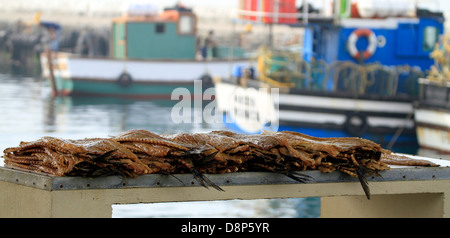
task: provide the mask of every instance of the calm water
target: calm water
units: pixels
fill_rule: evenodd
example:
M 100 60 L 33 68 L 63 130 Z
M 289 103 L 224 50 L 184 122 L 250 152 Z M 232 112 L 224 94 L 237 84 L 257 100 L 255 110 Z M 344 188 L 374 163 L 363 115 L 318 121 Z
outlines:
M 52 99 L 50 95 L 50 89 L 42 79 L 38 78 L 0 74 L 0 151 L 11 146 L 16 146 L 22 141 L 36 140 L 44 136 L 54 136 L 73 139 L 89 137 L 106 137 L 117 134 L 126 130 L 138 128 L 145 129 L 158 133 L 197 132 L 207 132 L 212 130 L 225 129 L 221 123 L 213 124 L 200 123 L 176 124 L 172 122 L 170 114 L 175 101 L 139 101 L 97 98 L 73 98 L 69 97 Z M 320 198 L 301 198 L 299 199 L 242 200 L 199 202 L 119 205 L 113 206 L 113 217 L 320 217 Z M 2 159 L 0 165 L 4 165 Z

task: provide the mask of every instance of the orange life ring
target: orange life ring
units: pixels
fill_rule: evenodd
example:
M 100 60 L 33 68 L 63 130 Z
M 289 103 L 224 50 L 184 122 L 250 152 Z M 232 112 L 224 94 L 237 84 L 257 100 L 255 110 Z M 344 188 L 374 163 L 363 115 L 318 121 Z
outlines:
M 363 59 L 365 60 L 369 58 L 375 53 L 377 46 L 377 38 L 375 34 L 370 29 L 366 29 L 365 28 L 361 29 L 357 29 L 352 32 L 349 37 L 347 43 L 347 51 L 348 49 L 350 55 L 357 60 L 359 60 L 361 56 L 356 46 L 356 43 L 360 37 L 365 37 L 367 38 L 369 43 L 366 50 L 363 53 Z

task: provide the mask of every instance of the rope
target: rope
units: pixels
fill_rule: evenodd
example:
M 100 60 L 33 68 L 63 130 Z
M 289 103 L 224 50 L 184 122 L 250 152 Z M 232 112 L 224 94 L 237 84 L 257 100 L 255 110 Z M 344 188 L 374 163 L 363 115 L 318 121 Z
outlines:
M 376 63 L 360 65 L 350 61 L 338 61 L 328 64 L 324 61 L 314 59 L 310 62 L 305 61 L 298 52 L 293 52 L 278 50 L 270 50 L 264 46 L 259 49 L 256 57 L 252 58 L 252 63 L 256 60 L 259 74 L 258 79 L 274 87 L 293 88 L 300 88 L 312 90 L 319 90 L 326 91 L 329 80 L 332 80 L 332 86 L 331 91 L 346 91 L 353 92 L 354 96 L 370 93 L 369 90 L 379 90 L 374 93 L 392 96 L 398 94 L 400 72 L 410 72 L 409 76 L 405 81 L 406 84 L 416 84 L 417 77 L 424 74 L 408 66 L 395 66 L 389 67 Z M 414 94 L 414 87 L 409 88 L 407 93 Z
M 442 84 L 446 82 L 450 82 L 450 34 L 446 34 L 441 36 L 438 43 L 436 43 L 434 49 L 430 55 L 430 57 L 434 59 L 434 64 L 431 69 L 427 77 L 430 81 L 433 81 Z
M 397 140 L 398 138 L 405 128 L 406 126 L 406 122 L 405 124 L 397 129 L 394 135 L 391 139 L 387 147 L 388 150 L 392 150 L 391 149 Z M 412 117 L 414 113 L 414 111 L 410 111 L 412 112 L 409 112 L 405 119 L 407 123 Z

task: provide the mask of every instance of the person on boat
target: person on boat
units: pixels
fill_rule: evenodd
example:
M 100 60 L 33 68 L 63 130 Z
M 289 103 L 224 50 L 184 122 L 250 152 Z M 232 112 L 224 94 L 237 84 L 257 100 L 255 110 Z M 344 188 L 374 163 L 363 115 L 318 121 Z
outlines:
M 47 41 L 49 47 L 51 51 L 58 51 L 59 47 L 59 43 L 61 36 L 61 27 L 59 24 L 52 22 L 40 21 L 39 25 L 47 29 L 48 33 L 49 33 Z
M 208 34 L 205 38 L 202 50 L 202 53 L 203 59 L 212 58 L 213 58 L 217 56 L 217 51 L 216 53 L 217 48 L 216 47 L 216 43 L 214 37 L 214 31 L 212 30 L 210 30 Z

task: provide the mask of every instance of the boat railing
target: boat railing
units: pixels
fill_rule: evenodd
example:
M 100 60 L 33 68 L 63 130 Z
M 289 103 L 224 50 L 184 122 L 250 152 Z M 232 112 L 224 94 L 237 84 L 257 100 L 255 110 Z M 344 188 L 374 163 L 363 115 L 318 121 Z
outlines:
M 427 106 L 436 107 L 444 109 L 450 109 L 450 82 L 436 81 L 431 80 L 427 78 L 420 78 L 419 81 L 420 88 L 419 89 L 419 103 L 423 106 Z
M 273 3 L 268 3 L 268 9 L 261 8 L 249 10 L 250 9 L 235 9 L 235 15 L 242 19 L 249 18 L 253 18 L 252 22 L 265 22 L 275 24 L 280 24 L 297 25 L 298 23 L 305 24 L 316 21 L 325 21 L 337 23 L 341 17 L 345 17 L 350 15 L 351 9 L 350 1 L 338 0 L 340 1 L 332 1 L 334 11 L 330 12 L 323 7 L 315 9 L 307 0 L 302 0 L 299 8 L 294 12 L 283 12 L 280 7 L 283 5 L 282 1 L 273 1 Z M 283 19 L 290 19 L 288 23 L 283 23 Z

